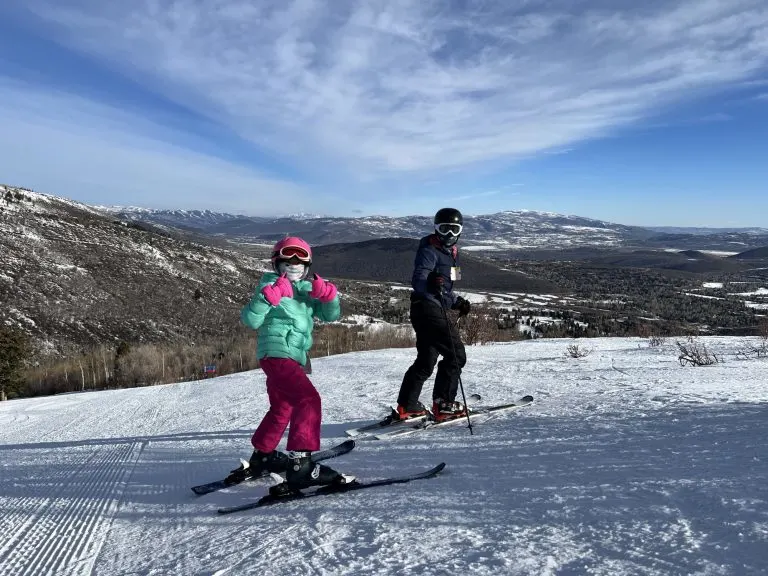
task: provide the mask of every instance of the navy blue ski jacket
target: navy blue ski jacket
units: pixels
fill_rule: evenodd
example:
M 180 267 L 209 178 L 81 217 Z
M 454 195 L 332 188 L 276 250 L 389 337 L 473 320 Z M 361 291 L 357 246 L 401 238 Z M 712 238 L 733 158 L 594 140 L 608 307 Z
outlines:
M 451 278 L 451 267 L 457 267 L 458 250 L 455 245 L 449 248 L 443 247 L 435 233 L 422 238 L 415 257 L 412 285 L 413 291 L 412 300 L 429 300 L 447 309 L 453 308 L 458 297 L 453 291 L 453 282 Z M 433 271 L 439 273 L 444 279 L 444 291 L 441 297 L 430 291 L 427 282 L 427 277 Z

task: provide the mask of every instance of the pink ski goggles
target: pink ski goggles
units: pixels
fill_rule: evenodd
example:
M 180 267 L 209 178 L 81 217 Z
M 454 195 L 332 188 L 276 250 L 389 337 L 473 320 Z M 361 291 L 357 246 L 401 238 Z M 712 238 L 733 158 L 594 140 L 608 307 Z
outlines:
M 307 264 L 311 262 L 311 258 L 308 252 L 304 248 L 297 246 L 283 246 L 273 257 L 274 259 L 289 260 L 295 258 L 299 261 Z

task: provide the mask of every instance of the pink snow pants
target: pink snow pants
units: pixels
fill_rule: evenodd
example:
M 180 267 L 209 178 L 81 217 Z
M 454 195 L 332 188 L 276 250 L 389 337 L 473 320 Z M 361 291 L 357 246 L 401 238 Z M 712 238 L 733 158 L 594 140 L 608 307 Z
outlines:
M 269 410 L 252 436 L 252 444 L 257 451 L 270 452 L 276 448 L 290 422 L 290 427 L 287 444 L 287 451 L 318 451 L 320 446 L 321 402 L 319 394 L 297 361 L 286 358 L 266 358 L 260 359 L 260 365 L 267 377 L 266 384 L 270 405 Z

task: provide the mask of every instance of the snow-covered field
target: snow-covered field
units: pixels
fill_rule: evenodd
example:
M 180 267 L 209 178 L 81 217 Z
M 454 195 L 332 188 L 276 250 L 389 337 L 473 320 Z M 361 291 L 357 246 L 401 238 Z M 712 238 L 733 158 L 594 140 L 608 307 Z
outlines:
M 249 484 L 197 498 L 188 487 L 220 477 L 250 453 L 249 436 L 267 407 L 263 374 L 259 371 L 202 381 L 138 389 L 89 393 L 8 402 L 0 404 L 0 575 L 282 575 L 461 574 L 728 575 L 765 574 L 768 569 L 768 359 L 737 360 L 735 354 L 745 340 L 713 337 L 705 342 L 725 357 L 725 365 L 681 368 L 672 342 L 653 349 L 640 339 L 605 339 L 580 341 L 592 354 L 578 360 L 563 356 L 569 340 L 540 340 L 470 348 L 464 386 L 491 404 L 533 393 L 534 405 L 476 424 L 474 437 L 463 424 L 386 441 L 360 441 L 353 452 L 328 463 L 341 471 L 367 478 L 383 477 L 445 461 L 446 471 L 434 479 L 223 516 L 215 510 L 260 496 L 267 484 Z M 394 399 L 403 373 L 412 360 L 413 350 L 391 350 L 314 359 L 312 376 L 324 399 L 323 445 L 336 443 L 350 426 L 377 418 Z

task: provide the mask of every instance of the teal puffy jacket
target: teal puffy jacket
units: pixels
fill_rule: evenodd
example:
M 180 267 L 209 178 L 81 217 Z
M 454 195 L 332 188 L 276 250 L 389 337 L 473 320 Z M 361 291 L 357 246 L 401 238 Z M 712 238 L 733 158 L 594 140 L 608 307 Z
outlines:
M 313 344 L 312 333 L 314 324 L 313 316 L 322 321 L 334 321 L 340 317 L 340 305 L 338 295 L 331 302 L 323 303 L 308 296 L 313 284 L 306 280 L 300 280 L 292 283 L 294 291 L 293 298 L 283 297 L 277 307 L 269 305 L 261 291 L 263 287 L 274 282 L 279 276 L 274 273 L 264 273 L 253 297 L 241 311 L 241 320 L 247 326 L 258 331 L 257 358 L 269 357 L 294 359 L 302 365 L 306 365 L 307 353 Z

